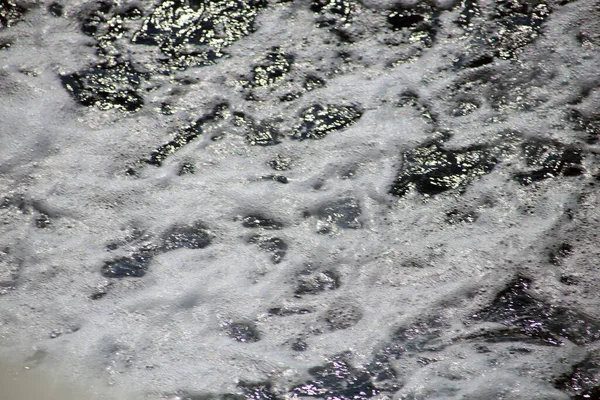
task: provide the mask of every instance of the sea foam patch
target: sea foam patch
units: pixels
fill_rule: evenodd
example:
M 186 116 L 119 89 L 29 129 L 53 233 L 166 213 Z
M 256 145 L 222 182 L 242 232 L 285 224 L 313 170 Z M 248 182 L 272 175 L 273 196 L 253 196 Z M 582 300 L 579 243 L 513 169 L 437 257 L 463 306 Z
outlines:
M 596 397 L 599 334 L 597 250 L 599 100 L 597 3 L 581 1 L 483 1 L 405 2 L 332 0 L 296 1 L 106 1 L 37 3 L 12 0 L 0 2 L 0 218 L 0 354 L 20 375 L 57 368 L 61 382 L 77 381 L 102 397 L 153 399 L 243 398 L 575 399 Z

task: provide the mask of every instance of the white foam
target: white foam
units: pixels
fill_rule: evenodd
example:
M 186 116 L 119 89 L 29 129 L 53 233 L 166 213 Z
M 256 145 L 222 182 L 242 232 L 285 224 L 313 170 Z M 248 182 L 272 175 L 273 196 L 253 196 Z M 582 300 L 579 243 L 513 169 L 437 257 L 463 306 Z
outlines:
M 365 364 L 399 326 L 409 325 L 424 315 L 444 315 L 452 327 L 441 339 L 451 342 L 461 336 L 464 318 L 489 303 L 505 283 L 521 272 L 535 274 L 552 292 L 561 293 L 539 259 L 548 237 L 583 184 L 581 179 L 543 181 L 536 190 L 510 180 L 518 160 L 506 161 L 468 187 L 462 196 L 445 195 L 427 200 L 415 192 L 400 200 L 387 194 L 400 165 L 401 153 L 423 143 L 436 129 L 453 131 L 449 149 L 497 140 L 497 133 L 511 128 L 527 135 L 571 140 L 573 133 L 561 114 L 577 83 L 596 79 L 597 48 L 580 48 L 568 34 L 580 15 L 575 3 L 555 10 L 538 41 L 523 51 L 520 62 L 496 61 L 494 77 L 505 80 L 539 66 L 549 81 L 522 84 L 524 95 L 548 100 L 533 112 L 521 110 L 516 100 L 499 112 L 486 103 L 467 117 L 449 117 L 454 104 L 447 87 L 461 74 L 450 67 L 455 47 L 469 44 L 453 34 L 446 16 L 435 45 L 412 62 L 393 64 L 401 53 L 415 50 L 407 45 L 385 46 L 383 40 L 392 36 L 385 27 L 384 1 L 368 1 L 374 11 L 357 6 L 355 30 L 364 38 L 355 44 L 336 47 L 332 34 L 315 26 L 313 13 L 294 2 L 272 6 L 259 17 L 257 32 L 236 42 L 216 65 L 174 72 L 172 77 L 155 76 L 148 82 L 162 87 L 146 94 L 145 108 L 132 115 L 79 106 L 61 85 L 58 75 L 84 70 L 100 60 L 76 24 L 78 2 L 64 2 L 67 17 L 53 18 L 40 7 L 27 13 L 24 20 L 0 34 L 15 41 L 9 50 L 0 50 L 0 185 L 3 197 L 23 196 L 29 206 L 0 208 L 3 229 L 0 246 L 7 250 L 3 267 L 18 269 L 15 287 L 0 298 L 0 354 L 20 365 L 40 353 L 39 367 L 58 368 L 69 379 L 110 385 L 137 398 L 173 397 L 177 391 L 238 393 L 237 380 L 262 381 L 268 376 L 280 387 L 301 383 L 309 367 L 323 364 L 328 357 L 351 349 L 356 364 Z M 559 348 L 530 344 L 531 355 L 511 355 L 507 345 L 498 345 L 493 352 L 497 364 L 462 342 L 435 354 L 436 361 L 422 368 L 412 360 L 399 360 L 394 366 L 406 376 L 405 386 L 394 397 L 420 395 L 426 398 L 492 398 L 502 386 L 505 399 L 562 399 L 567 397 L 547 383 L 547 376 L 565 372 L 558 360 L 578 358 L 574 344 Z M 143 166 L 137 179 L 124 174 L 125 168 L 168 141 L 179 128 L 207 113 L 221 100 L 259 120 L 282 120 L 277 125 L 287 134 L 298 124 L 301 110 L 315 103 L 361 106 L 365 113 L 354 125 L 317 141 L 285 141 L 276 147 L 249 147 L 241 132 L 224 123 L 208 127 L 206 133 L 167 159 L 163 167 Z M 215 236 L 212 244 L 203 250 L 180 249 L 154 257 L 144 278 L 108 279 L 99 274 L 104 262 L 138 250 L 143 243 L 155 243 L 171 225 L 202 220 Z M 274 45 L 297 56 L 290 75 L 296 80 L 255 92 L 266 100 L 258 104 L 242 100 L 240 80 Z M 269 254 L 247 241 L 254 231 L 242 227 L 236 216 L 260 212 L 284 223 L 284 230 L 262 233 L 283 238 L 290 247 L 281 264 L 272 264 Z M 361 206 L 363 228 L 319 235 L 314 211 L 331 200 L 353 197 Z M 340 273 L 340 289 L 294 298 L 294 278 L 308 263 Z M 329 331 L 325 317 L 328 308 L 340 302 L 361 308 L 363 318 L 348 329 Z M 226 335 L 224 325 L 237 320 L 255 321 L 263 339 L 255 343 L 238 343 Z M 280 103 L 277 96 L 298 89 L 305 73 L 315 73 L 326 80 L 326 86 L 290 103 Z M 278 153 L 293 159 L 287 185 L 260 179 L 275 172 L 265 164 Z M 436 127 L 413 107 L 396 107 L 400 93 L 415 91 L 440 121 Z M 447 225 L 443 215 L 454 207 L 471 208 L 480 214 L 473 224 Z M 267 309 L 284 305 L 311 308 L 312 313 L 282 317 L 268 315 Z M 108 253 L 107 244 L 131 235 L 134 227 L 148 236 Z M 52 221 L 47 229 L 36 229 L 34 221 L 42 206 Z M 186 159 L 197 166 L 194 175 L 177 176 L 179 165 Z M 166 117 L 157 110 L 164 99 L 173 101 L 177 113 Z M 143 66 L 150 50 L 127 44 Z M 334 55 L 342 49 L 351 53 L 356 63 L 344 64 Z M 597 91 L 580 105 L 591 113 L 598 101 Z M 309 345 L 305 352 L 294 352 L 290 346 L 299 337 Z M 589 314 L 595 302 L 571 300 Z M 100 301 L 88 298 L 100 288 L 109 292 Z M 173 81 L 176 76 L 198 79 L 187 86 Z M 472 89 L 477 94 L 490 89 L 485 82 Z M 222 141 L 211 141 L 210 133 L 224 133 Z M 586 56 L 566 66 L 576 53 Z M 500 115 L 497 123 L 489 122 L 489 116 Z M 524 206 L 535 211 L 524 215 Z M 12 275 L 0 272 L 3 281 Z

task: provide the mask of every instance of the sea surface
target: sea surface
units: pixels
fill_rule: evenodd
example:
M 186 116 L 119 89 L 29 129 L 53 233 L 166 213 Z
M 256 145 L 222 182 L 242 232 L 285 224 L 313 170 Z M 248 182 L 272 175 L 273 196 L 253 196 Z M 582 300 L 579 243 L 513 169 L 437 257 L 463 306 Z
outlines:
M 600 399 L 600 2 L 589 0 L 131 0 L 0 0 L 0 364 L 0 399 L 15 400 L 32 383 L 61 390 L 74 387 L 87 393 L 72 398 L 164 400 L 389 399 L 539 400 Z

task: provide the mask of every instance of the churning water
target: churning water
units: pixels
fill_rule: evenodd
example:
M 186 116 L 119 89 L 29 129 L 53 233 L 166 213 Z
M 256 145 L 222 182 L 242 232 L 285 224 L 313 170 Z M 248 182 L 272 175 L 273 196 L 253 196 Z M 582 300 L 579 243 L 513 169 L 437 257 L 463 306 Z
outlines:
M 384 399 L 600 399 L 600 247 L 600 167 L 600 2 L 589 0 L 286 0 L 41 1 L 0 0 L 0 358 L 11 365 L 1 375 L 0 399 L 31 387 L 27 379 L 77 383 L 91 394 L 73 398 L 181 399 L 265 399 L 316 398 L 341 400 Z

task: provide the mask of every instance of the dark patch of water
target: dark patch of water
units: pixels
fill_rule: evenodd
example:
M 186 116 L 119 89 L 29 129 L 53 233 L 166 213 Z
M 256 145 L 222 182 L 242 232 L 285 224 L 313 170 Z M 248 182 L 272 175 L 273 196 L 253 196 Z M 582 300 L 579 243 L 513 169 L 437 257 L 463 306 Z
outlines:
M 280 101 L 283 102 L 289 102 L 294 101 L 298 99 L 302 96 L 303 93 L 301 92 L 290 92 L 280 97 Z
M 458 59 L 452 64 L 455 69 L 466 68 L 478 68 L 490 64 L 494 62 L 494 58 L 492 55 L 485 53 L 478 53 L 472 54 L 469 53 L 460 55 Z
M 372 361 L 365 366 L 365 369 L 369 374 L 375 382 L 380 382 L 387 381 L 393 379 L 397 377 L 397 372 L 391 367 L 390 360 L 391 356 L 384 352 L 380 352 L 375 354 Z
M 334 290 L 340 288 L 340 276 L 334 271 L 329 270 L 323 271 L 315 271 L 310 268 L 301 272 L 297 279 L 296 287 L 294 291 L 295 295 L 316 294 L 328 290 Z
M 481 15 L 481 11 L 477 0 L 462 0 L 460 4 L 461 11 L 455 23 L 462 27 L 463 29 L 468 30 L 473 29 L 472 21 Z
M 496 29 L 488 41 L 495 50 L 497 57 L 507 59 L 515 59 L 517 55 L 518 50 L 534 41 L 539 35 L 542 29 L 542 25 L 551 13 L 551 8 L 545 0 L 537 1 L 515 0 L 501 0 L 496 3 L 495 11 L 492 17 L 497 23 L 500 29 Z
M 448 327 L 441 319 L 431 318 L 430 319 L 417 322 L 409 327 L 405 328 L 403 327 L 396 330 L 392 336 L 392 345 L 390 349 L 391 354 L 399 355 L 405 352 L 419 353 L 420 352 L 435 352 L 443 349 L 447 344 L 441 341 L 440 338 L 443 332 Z
M 148 269 L 148 266 L 153 256 L 149 254 L 136 254 L 129 257 L 121 257 L 105 263 L 101 270 L 102 275 L 109 278 L 138 277 L 143 277 Z
M 325 81 L 322 79 L 316 76 L 312 75 L 308 75 L 305 79 L 303 86 L 304 90 L 309 91 L 319 89 L 325 86 Z
M 567 114 L 567 118 L 573 125 L 574 129 L 585 134 L 584 138 L 587 143 L 592 144 L 596 144 L 600 139 L 600 116 L 595 116 L 585 115 L 581 112 L 575 109 L 570 109 Z
M 13 43 L 11 39 L 7 38 L 0 38 L 0 50 L 9 50 Z
M 24 6 L 12 0 L 0 0 L 0 29 L 7 28 L 12 26 L 22 19 L 27 10 Z
M 446 212 L 446 217 L 445 219 L 448 224 L 453 225 L 464 223 L 472 223 L 476 221 L 478 217 L 477 213 L 472 211 L 464 211 L 456 209 Z
M 273 307 L 268 310 L 269 315 L 278 316 L 282 317 L 286 316 L 312 313 L 313 312 L 310 308 L 284 307 Z
M 108 294 L 108 292 L 106 291 L 98 291 L 92 294 L 88 297 L 92 300 L 98 300 L 102 298 Z
M 447 347 L 451 343 L 442 341 L 441 337 L 443 332 L 449 328 L 441 318 L 430 318 L 426 320 L 418 321 L 407 327 L 402 327 L 398 329 L 391 335 L 391 339 L 374 352 L 372 361 L 365 366 L 365 370 L 370 374 L 375 382 L 379 382 L 378 387 L 393 391 L 398 390 L 398 373 L 392 365 L 392 360 L 404 357 L 414 358 L 419 355 L 420 363 L 432 361 L 427 357 L 422 357 L 423 353 L 437 352 Z
M 470 319 L 501 323 L 507 326 L 517 328 L 521 333 L 551 345 L 561 345 L 561 338 L 565 338 L 578 345 L 584 345 L 600 340 L 600 322 L 577 311 L 564 307 L 553 306 L 535 298 L 527 292 L 532 282 L 525 278 L 519 278 L 510 284 L 496 296 L 490 305 L 473 315 Z
M 440 12 L 426 2 L 422 2 L 406 7 L 401 4 L 397 5 L 395 10 L 388 14 L 387 21 L 393 31 L 403 31 L 407 36 L 406 40 L 410 43 L 419 42 L 428 48 L 432 45 L 438 32 L 440 23 L 438 19 Z
M 356 123 L 363 113 L 357 107 L 353 106 L 323 105 L 316 104 L 305 109 L 301 113 L 302 123 L 295 129 L 293 138 L 302 140 L 305 139 L 323 139 L 328 133 L 348 127 Z
M 283 175 L 268 175 L 261 178 L 264 180 L 269 180 L 283 184 L 285 184 L 289 183 L 289 181 L 287 177 Z
M 305 342 L 301 340 L 299 340 L 292 343 L 291 348 L 294 351 L 300 352 L 305 351 L 308 349 L 308 344 Z
M 345 229 L 357 229 L 362 228 L 362 223 L 360 219 L 362 212 L 360 205 L 356 199 L 350 198 L 339 199 L 324 204 L 317 210 L 316 215 L 320 220 L 328 225 L 335 225 L 340 228 Z M 322 231 L 324 227 L 320 227 L 320 231 Z
M 64 12 L 64 6 L 61 4 L 57 2 L 53 2 L 47 8 L 49 13 L 55 17 L 62 17 Z
M 172 227 L 164 233 L 162 240 L 163 241 L 162 248 L 165 250 L 172 250 L 180 248 L 197 249 L 205 248 L 212 243 L 212 236 L 206 226 L 202 222 L 197 222 L 191 225 L 177 225 Z
M 559 279 L 561 283 L 566 285 L 569 286 L 578 285 L 580 282 L 580 278 L 576 276 L 567 274 L 565 275 L 561 275 L 560 279 Z
M 178 391 L 176 394 L 178 400 L 216 400 L 229 399 L 228 395 L 229 396 L 235 396 L 233 395 L 225 394 L 199 393 L 197 394 L 186 391 Z M 239 395 L 238 397 L 232 397 L 231 400 L 246 400 L 243 396 Z
M 273 158 L 273 159 L 268 161 L 267 164 L 268 166 L 277 171 L 282 171 L 289 170 L 291 166 L 291 162 L 292 162 L 291 158 L 285 157 L 278 154 Z
M 62 83 L 65 88 L 77 101 L 86 106 L 95 106 L 102 110 L 116 108 L 122 111 L 135 112 L 142 108 L 144 101 L 140 88 L 144 74 L 140 73 L 128 62 L 112 64 L 106 63 L 97 65 L 88 70 L 78 72 L 60 77 Z
M 208 393 L 196 393 L 185 391 L 177 391 L 175 399 L 180 400 L 247 400 L 246 396 L 239 394 L 226 393 L 222 394 Z
M 590 400 L 595 400 L 600 399 L 600 353 L 597 351 L 593 351 L 588 354 L 584 360 L 576 364 L 572 367 L 571 371 L 559 377 L 554 383 L 555 387 L 568 393 L 575 400 L 585 399 Z
M 241 112 L 235 112 L 233 115 L 234 119 L 233 121 L 236 126 L 244 128 L 246 132 L 246 140 L 250 145 L 269 146 L 279 144 L 280 142 L 279 138 L 281 135 L 277 129 L 267 122 L 257 123 L 252 118 Z
M 412 28 L 417 26 L 417 25 L 425 20 L 424 16 L 417 13 L 406 10 L 402 11 L 396 11 L 392 13 L 388 16 L 387 20 L 392 26 L 394 30 L 399 30 L 405 28 Z
M 475 101 L 459 101 L 455 108 L 452 109 L 451 115 L 455 117 L 459 117 L 464 116 L 470 114 L 480 108 L 479 102 Z
M 113 7 L 113 3 L 109 1 L 97 1 L 86 4 L 88 10 L 85 10 L 85 14 L 82 19 L 81 30 L 83 33 L 89 36 L 95 36 L 98 32 L 106 23 L 109 18 L 108 14 L 109 14 Z
M 249 228 L 260 228 L 270 230 L 278 230 L 283 228 L 283 224 L 280 222 L 273 219 L 267 218 L 261 215 L 256 214 L 254 215 L 249 215 L 242 218 L 242 226 Z
M 573 147 L 566 147 L 556 143 L 533 140 L 525 140 L 522 145 L 521 148 L 524 159 L 531 171 L 517 173 L 514 178 L 523 185 L 528 185 L 546 179 L 561 175 L 566 176 L 575 176 L 583 174 L 584 170 L 582 165 L 583 156 L 581 150 Z
M 169 156 L 198 137 L 202 134 L 204 125 L 210 123 L 224 119 L 224 113 L 229 107 L 227 103 L 219 103 L 214 107 L 212 111 L 201 117 L 193 123 L 183 129 L 176 135 L 174 139 L 160 146 L 152 152 L 149 158 L 145 160 L 145 162 L 152 165 L 161 166 L 163 161 Z
M 178 173 L 179 176 L 191 174 L 194 174 L 196 169 L 195 165 L 191 163 L 187 162 L 184 162 L 180 167 Z
M 244 397 L 249 400 L 276 400 L 280 398 L 274 393 L 273 386 L 271 382 L 267 381 L 255 382 L 244 381 L 242 380 L 237 385 L 242 391 L 244 393 Z
M 129 5 L 120 11 L 117 15 L 125 19 L 136 20 L 141 19 L 143 16 L 143 10 L 134 5 Z
M 195 0 L 165 0 L 158 5 L 144 21 L 142 27 L 131 37 L 134 44 L 158 46 L 164 55 L 169 58 L 165 61 L 170 65 L 183 69 L 192 66 L 200 66 L 210 64 L 224 55 L 225 49 L 236 41 L 254 32 L 255 28 L 254 23 L 258 13 L 268 4 L 262 0 L 233 1 L 225 0 L 215 0 L 208 2 L 199 2 Z
M 564 242 L 554 248 L 550 250 L 549 259 L 550 263 L 556 265 L 560 265 L 564 259 L 568 257 L 573 254 L 574 250 L 573 246 L 568 243 Z
M 276 264 L 282 261 L 287 251 L 288 247 L 287 243 L 280 238 L 274 237 L 268 237 L 260 235 L 255 235 L 249 238 L 248 243 L 252 243 L 257 245 L 261 250 L 271 253 L 271 258 L 272 262 Z
M 491 329 L 485 329 L 479 332 L 460 338 L 462 339 L 480 341 L 491 344 L 506 343 L 526 343 L 539 345 L 540 343 L 539 337 L 534 338 L 527 334 L 517 327 L 501 327 L 503 328 Z M 548 340 L 541 343 L 550 346 L 554 346 L 557 344 L 552 340 Z
M 237 321 L 226 325 L 225 329 L 229 337 L 239 342 L 248 343 L 252 343 L 257 342 L 261 339 L 261 335 L 256 326 L 253 322 L 247 321 Z
M 269 86 L 281 81 L 290 70 L 295 59 L 293 55 L 284 53 L 278 48 L 274 48 L 266 57 L 267 63 L 253 67 L 252 79 L 250 81 L 250 85 L 256 87 Z
M 354 6 L 351 1 L 345 0 L 312 0 L 310 8 L 312 11 L 319 14 L 317 21 L 317 26 L 323 28 L 331 27 L 337 24 L 344 24 L 350 22 L 354 8 Z
M 35 223 L 36 227 L 42 229 L 47 228 L 52 224 L 50 219 L 48 215 L 44 213 L 40 213 L 35 219 Z
M 408 193 L 410 189 L 416 190 L 420 193 L 429 196 L 434 196 L 449 190 L 464 191 L 468 184 L 480 176 L 490 173 L 498 162 L 492 151 L 482 147 L 471 147 L 462 149 L 450 150 L 445 149 L 438 143 L 431 143 L 408 151 L 404 153 L 401 167 L 397 177 L 390 190 L 391 195 L 402 196 Z
M 371 380 L 371 376 L 365 371 L 360 369 L 354 368 L 342 355 L 333 358 L 323 366 L 314 367 L 309 369 L 309 373 L 313 378 L 303 384 L 293 388 L 293 393 L 300 396 L 323 398 L 329 400 L 358 400 L 371 398 L 379 394 L 379 390 L 374 386 Z

